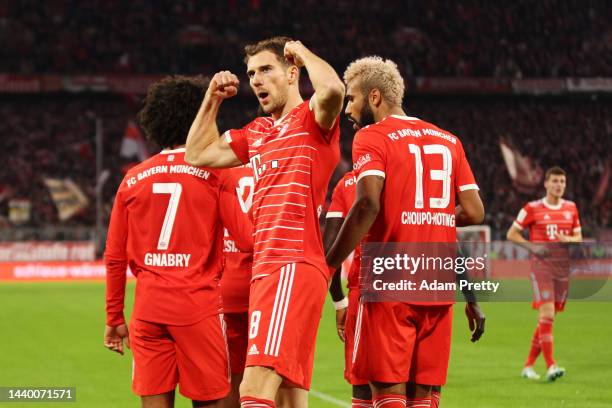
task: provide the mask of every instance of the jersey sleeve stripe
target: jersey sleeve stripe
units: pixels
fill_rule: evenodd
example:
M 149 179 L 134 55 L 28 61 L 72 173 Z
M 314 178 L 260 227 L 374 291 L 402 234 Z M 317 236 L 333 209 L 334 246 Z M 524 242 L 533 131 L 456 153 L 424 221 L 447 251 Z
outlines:
M 573 229 L 573 231 L 574 233 L 581 232 L 581 227 L 577 227 Z
M 326 218 L 344 218 L 344 213 L 342 212 L 329 212 L 326 214 Z
M 385 178 L 386 176 L 385 172 L 384 171 L 372 169 L 373 170 L 367 170 L 363 172 L 358 176 L 357 181 L 358 181 L 364 177 L 369 176 L 377 176 Z
M 513 223 L 513 227 L 514 226 L 520 230 L 522 231 L 524 229 L 518 222 L 514 221 Z
M 465 185 L 459 186 L 459 191 L 475 190 L 479 190 L 479 187 L 475 184 L 467 184 Z

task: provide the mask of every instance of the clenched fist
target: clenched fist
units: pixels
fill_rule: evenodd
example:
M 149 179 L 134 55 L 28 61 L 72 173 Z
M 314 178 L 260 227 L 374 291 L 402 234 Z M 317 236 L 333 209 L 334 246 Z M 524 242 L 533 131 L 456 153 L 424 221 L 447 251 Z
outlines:
M 220 71 L 214 75 L 210 82 L 208 87 L 207 94 L 211 97 L 217 98 L 222 100 L 230 98 L 236 95 L 238 91 L 239 81 L 236 75 L 233 74 L 229 71 Z
M 308 52 L 308 49 L 299 41 L 289 41 L 285 44 L 284 51 L 284 55 L 286 59 L 290 65 L 295 65 L 298 67 L 304 66 L 303 56 L 305 52 Z

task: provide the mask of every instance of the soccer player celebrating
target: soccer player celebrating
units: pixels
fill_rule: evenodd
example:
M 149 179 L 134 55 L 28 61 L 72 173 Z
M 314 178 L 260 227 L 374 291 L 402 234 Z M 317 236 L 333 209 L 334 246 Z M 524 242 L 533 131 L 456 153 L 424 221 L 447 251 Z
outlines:
M 342 288 L 340 269 L 334 273 L 329 290 L 336 309 L 336 325 L 339 337 L 345 344 L 345 364 L 344 377 L 352 386 L 352 408 L 372 408 L 372 396 L 368 381 L 352 374 L 352 363 L 354 348 L 355 331 L 359 305 L 360 246 L 356 246 L 347 278 L 348 295 L 345 299 Z M 357 181 L 351 170 L 341 178 L 334 189 L 330 206 L 326 215 L 326 221 L 323 240 L 327 253 L 331 247 L 354 201 Z M 485 317 L 480 308 L 472 291 L 467 289 L 462 290 L 466 303 L 465 311 L 470 329 L 472 342 L 477 342 L 484 333 Z M 432 400 L 440 398 L 441 386 L 434 386 L 432 390 Z M 457 280 L 468 279 L 466 271 L 462 274 L 457 274 Z
M 242 249 L 248 252 L 252 247 L 251 231 L 242 229 L 229 206 L 219 207 L 219 171 L 193 167 L 184 161 L 184 146 L 188 131 L 202 101 L 206 84 L 199 78 L 169 77 L 151 86 L 139 118 L 147 136 L 165 150 L 129 170 L 117 191 L 111 216 L 104 258 L 107 272 L 105 347 L 122 355 L 124 342 L 133 352 L 133 391 L 142 397 L 142 407 L 170 407 L 174 405 L 174 392 L 178 382 L 181 394 L 193 400 L 193 406 L 221 406 L 219 400 L 227 395 L 229 390 L 229 367 L 219 284 L 222 267 L 223 222 Z M 129 335 L 123 314 L 127 264 L 137 279 L 135 300 Z
M 329 267 L 336 270 L 362 239 L 366 242 L 456 242 L 456 226 L 482 223 L 484 212 L 475 181 L 461 144 L 457 137 L 429 123 L 406 115 L 402 109 L 404 83 L 395 63 L 376 57 L 366 57 L 351 63 L 344 74 L 348 102 L 345 112 L 358 130 L 353 143 L 353 160 L 357 186 L 355 200 L 327 257 Z M 438 402 L 431 397 L 432 386 L 445 384 L 450 348 L 452 305 L 448 303 L 423 305 L 396 302 L 360 303 L 352 371 L 355 376 L 368 379 L 371 387 L 374 407 L 394 408 L 406 406 L 407 396 L 411 406 L 428 407 Z M 442 214 L 457 222 L 437 224 L 411 224 L 401 223 L 402 212 Z M 457 195 L 460 206 L 454 207 Z
M 237 247 L 233 238 L 225 228 L 223 254 L 225 259 L 221 281 L 221 289 L 223 301 L 224 318 L 226 325 L 227 337 L 231 371 L 231 391 L 225 401 L 225 408 L 232 408 L 239 407 L 239 386 L 244 371 L 248 338 L 248 306 L 253 255 L 251 251 L 246 252 Z M 238 217 L 235 224 L 241 224 L 252 233 L 252 225 L 250 215 L 254 190 L 254 184 L 253 173 L 250 165 L 221 170 L 221 181 L 220 206 L 233 207 L 238 207 L 239 211 L 233 212 Z
M 267 116 L 256 119 L 241 129 L 229 130 L 221 138 L 215 122 L 222 101 L 237 94 L 239 82 L 235 75 L 227 71 L 217 73 L 212 79 L 199 112 L 191 128 L 187 142 L 187 159 L 191 164 L 215 167 L 231 167 L 250 162 L 254 171 L 255 191 L 253 199 L 254 243 L 253 273 L 249 303 L 249 341 L 244 377 L 240 389 L 242 406 L 272 407 L 280 384 L 294 391 L 293 407 L 307 406 L 307 391 L 310 386 L 314 353 L 315 339 L 327 289 L 329 274 L 325 261 L 318 220 L 325 198 L 327 185 L 339 158 L 339 116 L 344 98 L 344 86 L 332 67 L 297 41 L 277 37 L 247 46 L 245 59 L 250 86 Z M 310 100 L 303 101 L 299 91 L 300 69 L 306 67 L 315 92 Z
M 524 378 L 536 380 L 541 377 L 532 368 L 539 354 L 543 354 L 547 366 L 546 381 L 553 381 L 565 374 L 565 369 L 557 366 L 553 356 L 553 323 L 556 312 L 564 311 L 569 285 L 569 258 L 566 246 L 553 243 L 582 242 L 582 236 L 577 207 L 574 202 L 562 199 L 566 185 L 566 174 L 564 170 L 556 166 L 546 170 L 544 185 L 547 195 L 542 199 L 530 202 L 523 207 L 507 233 L 509 240 L 526 248 L 533 254 L 532 269 L 532 277 L 534 292 L 533 307 L 539 311 L 539 319 L 532 339 L 530 351 L 521 374 Z M 521 235 L 525 229 L 529 230 L 530 243 Z

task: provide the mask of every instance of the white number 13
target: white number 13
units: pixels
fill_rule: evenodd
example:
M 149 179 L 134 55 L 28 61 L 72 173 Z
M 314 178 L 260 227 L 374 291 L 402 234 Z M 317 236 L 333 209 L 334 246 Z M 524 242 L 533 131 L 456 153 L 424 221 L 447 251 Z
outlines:
M 153 194 L 170 194 L 170 197 L 163 224 L 160 233 L 157 249 L 160 250 L 167 250 L 173 227 L 182 190 L 181 184 L 177 183 L 153 183 Z
M 438 154 L 442 156 L 443 164 L 443 169 L 430 170 L 430 176 L 431 180 L 442 181 L 443 192 L 442 197 L 429 197 L 429 207 L 441 209 L 446 208 L 450 202 L 452 163 L 452 156 L 450 151 L 446 146 L 437 144 L 423 145 L 423 151 L 425 155 L 434 154 Z M 423 185 L 423 165 L 420 146 L 409 144 L 409 152 L 415 156 L 415 177 L 416 175 L 415 202 L 414 207 L 418 209 L 424 208 Z

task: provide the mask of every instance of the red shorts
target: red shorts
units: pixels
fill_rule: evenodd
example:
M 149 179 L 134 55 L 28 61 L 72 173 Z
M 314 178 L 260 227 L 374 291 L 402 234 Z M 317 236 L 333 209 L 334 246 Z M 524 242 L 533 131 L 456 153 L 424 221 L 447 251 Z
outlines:
M 327 282 L 320 270 L 309 264 L 300 263 L 285 265 L 277 272 L 253 281 L 251 285 L 249 313 L 249 339 L 247 349 L 246 366 L 262 366 L 272 368 L 284 378 L 285 385 L 306 389 L 310 387 L 313 365 L 316 336 L 327 291 Z
M 349 289 L 348 297 L 349 303 L 347 310 L 345 324 L 345 361 L 344 378 L 352 385 L 368 385 L 368 380 L 359 378 L 352 374 L 352 361 L 353 359 L 355 331 L 359 307 L 359 300 L 360 294 L 358 289 Z
M 225 313 L 224 317 L 227 329 L 227 338 L 229 351 L 230 365 L 232 374 L 241 374 L 244 372 L 248 339 L 248 312 L 241 313 Z
M 206 401 L 224 398 L 229 393 L 230 383 L 227 344 L 225 337 L 225 325 L 222 315 L 214 314 L 192 325 L 178 326 L 161 324 L 132 319 L 130 326 L 130 338 L 133 357 L 133 390 L 137 395 L 144 396 L 160 394 L 175 390 L 177 384 L 182 395 L 193 400 Z
M 427 385 L 444 385 L 446 381 L 451 342 L 452 322 L 452 306 L 411 305 L 403 303 L 389 302 L 379 302 L 375 303 L 360 303 L 355 338 L 355 351 L 352 374 L 360 378 L 366 378 L 371 381 L 396 384 L 397 383 L 411 382 Z
M 569 288 L 569 278 L 556 276 L 553 273 L 542 271 L 532 272 L 531 275 L 534 298 L 533 297 L 532 307 L 537 310 L 542 304 L 547 303 L 554 302 L 555 306 L 555 311 L 560 312 L 564 310 Z

